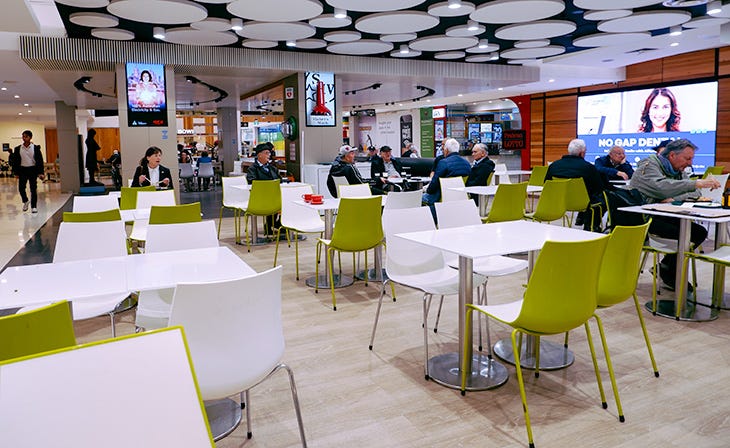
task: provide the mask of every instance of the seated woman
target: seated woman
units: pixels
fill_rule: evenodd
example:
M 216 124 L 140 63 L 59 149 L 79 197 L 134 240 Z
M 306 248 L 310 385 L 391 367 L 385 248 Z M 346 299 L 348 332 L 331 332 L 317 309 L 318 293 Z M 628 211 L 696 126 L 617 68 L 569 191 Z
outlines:
M 133 177 L 132 187 L 136 187 L 154 185 L 163 188 L 172 188 L 172 177 L 169 169 L 161 165 L 162 150 L 155 146 L 151 146 L 146 151 L 145 156 L 140 160 L 140 164 L 137 168 Z

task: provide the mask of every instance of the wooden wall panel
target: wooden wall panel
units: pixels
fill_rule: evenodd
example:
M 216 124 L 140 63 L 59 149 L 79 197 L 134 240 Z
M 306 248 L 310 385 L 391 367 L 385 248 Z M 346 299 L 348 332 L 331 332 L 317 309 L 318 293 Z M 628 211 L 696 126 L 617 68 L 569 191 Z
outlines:
M 626 67 L 626 81 L 619 82 L 618 86 L 623 87 L 639 85 L 660 83 L 662 80 L 662 60 L 655 60 L 643 63 L 631 65 Z
M 566 153 L 568 143 L 576 137 L 576 126 L 575 121 L 571 122 L 565 122 L 553 123 L 547 122 L 545 126 L 545 137 L 544 141 L 545 155 L 545 161 L 548 162 L 556 160 Z
M 714 75 L 715 71 L 715 49 L 700 51 L 679 55 L 662 59 L 662 73 L 663 81 L 667 82 L 697 78 L 710 77 Z
M 544 163 L 543 155 L 544 139 L 543 125 L 544 117 L 544 100 L 540 97 L 533 97 L 531 100 L 531 109 L 530 132 L 531 137 L 530 142 L 530 166 L 543 165 Z
M 97 159 L 100 161 L 107 159 L 112 155 L 114 149 L 121 149 L 120 137 L 118 128 L 93 128 L 97 131 L 96 138 L 96 142 L 100 145 L 101 149 L 97 154 Z M 140 153 L 140 159 L 147 148 L 129 148 L 129 150 L 134 150 Z
M 50 163 L 54 162 L 58 156 L 58 148 L 57 129 L 45 128 L 45 162 Z
M 718 66 L 718 75 L 721 76 L 726 75 L 730 75 L 730 47 L 726 46 L 719 49 Z
M 726 171 L 730 170 L 730 78 L 719 79 L 719 87 L 717 128 L 716 149 L 716 164 L 720 164 L 726 166 Z
M 575 122 L 577 115 L 577 95 L 571 95 L 569 96 L 565 96 L 546 99 L 545 110 L 545 122 L 571 121 Z
M 606 90 L 615 89 L 618 85 L 618 83 L 602 83 L 604 84 L 599 84 L 590 86 L 586 86 L 579 88 L 579 92 L 583 93 L 588 92 L 590 92 L 602 90 Z
M 561 96 L 575 94 L 579 93 L 577 88 L 572 88 L 574 89 L 567 89 L 548 92 L 545 93 L 545 96 L 549 97 L 556 96 Z

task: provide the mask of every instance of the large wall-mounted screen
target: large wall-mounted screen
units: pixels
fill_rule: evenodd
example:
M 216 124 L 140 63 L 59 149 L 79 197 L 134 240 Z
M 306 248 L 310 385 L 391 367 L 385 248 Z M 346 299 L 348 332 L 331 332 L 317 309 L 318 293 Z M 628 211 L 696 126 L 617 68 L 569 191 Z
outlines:
M 578 101 L 578 137 L 585 140 L 587 147 L 586 160 L 591 162 L 607 153 L 615 145 L 625 148 L 627 159 L 634 167 L 638 161 L 654 153 L 653 148 L 664 140 L 684 138 L 689 139 L 698 147 L 693 162 L 693 172 L 703 173 L 707 167 L 714 165 L 715 157 L 718 86 L 717 81 L 685 85 L 660 86 L 652 88 L 579 96 Z
M 166 91 L 164 67 L 162 64 L 126 63 L 128 126 L 132 127 L 159 126 L 168 126 L 166 99 Z
M 335 86 L 334 73 L 316 72 L 305 72 L 305 89 L 306 97 L 305 101 L 306 123 L 307 126 L 336 126 L 335 113 Z

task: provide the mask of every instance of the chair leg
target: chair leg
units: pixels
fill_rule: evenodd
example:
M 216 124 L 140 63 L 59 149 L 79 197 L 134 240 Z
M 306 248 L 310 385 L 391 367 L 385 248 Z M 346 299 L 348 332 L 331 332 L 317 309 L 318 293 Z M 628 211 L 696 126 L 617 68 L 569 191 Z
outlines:
M 428 351 L 428 338 L 427 319 L 428 313 L 427 300 L 430 305 L 431 297 L 433 297 L 429 294 L 424 294 L 423 299 L 423 320 L 424 324 L 423 328 L 424 340 L 424 357 L 425 379 L 428 381 L 430 378 L 430 374 L 428 366 L 428 358 L 429 360 Z
M 656 252 L 653 252 L 653 279 L 652 302 L 652 313 L 655 317 L 657 313 L 657 279 L 658 271 L 657 273 L 658 267 L 658 256 Z
M 116 336 L 115 323 L 115 314 L 114 312 L 110 312 L 109 314 L 111 323 L 111 330 L 112 338 L 115 338 Z
M 367 250 L 365 250 L 364 253 L 364 280 L 365 286 L 368 286 L 368 279 L 369 275 L 368 266 L 368 261 Z
M 607 409 L 607 402 L 604 391 L 602 383 L 601 377 L 593 343 L 592 336 L 589 325 L 587 320 L 584 324 L 585 332 L 586 330 L 587 340 L 591 354 L 593 364 L 599 391 L 602 405 L 603 409 Z
M 293 372 L 290 367 L 282 363 L 275 369 L 280 369 L 282 368 L 286 370 L 288 375 L 292 397 L 293 402 L 297 419 L 300 436 L 303 448 L 306 448 L 307 446 L 303 424 L 302 418 L 296 385 L 294 378 Z
M 659 377 L 658 368 L 654 356 L 649 337 L 644 321 L 636 293 L 633 294 L 633 299 L 644 337 L 651 362 L 655 377 Z
M 434 328 L 434 333 L 438 333 L 438 326 L 440 319 L 440 314 L 441 314 L 444 297 L 444 295 L 441 295 L 440 298 L 439 307 L 437 313 L 437 315 Z
M 569 337 L 569 332 L 567 332 L 565 333 L 564 342 L 564 348 L 568 349 Z
M 295 257 L 296 275 L 296 279 L 298 282 L 299 278 L 299 268 L 298 255 L 299 257 L 298 243 L 299 237 L 298 239 L 299 233 L 295 231 L 294 230 L 295 250 Z
M 246 412 L 247 432 L 247 439 L 252 439 L 252 425 L 250 407 L 250 395 L 249 390 L 243 391 L 244 401 L 242 402 L 242 406 L 245 407 Z
M 540 346 L 541 341 L 539 336 L 535 336 L 536 342 L 536 348 L 535 365 L 534 374 L 535 378 L 539 378 L 540 370 L 540 357 L 541 353 Z M 521 348 L 521 343 L 520 346 Z
M 680 284 L 674 286 L 679 288 L 676 301 L 675 312 L 675 318 L 678 322 L 680 319 L 682 309 L 686 300 L 686 295 L 688 291 L 685 291 L 686 287 L 687 279 L 687 269 L 689 261 L 689 257 L 684 254 L 682 262 L 682 273 L 680 279 Z
M 250 252 L 251 245 L 251 242 L 249 238 L 249 231 L 248 226 L 249 216 L 248 214 L 244 214 L 244 224 L 245 238 L 247 247 L 247 251 Z
M 218 239 L 220 239 L 221 223 L 222 223 L 223 211 L 224 207 L 223 206 L 220 208 L 220 212 L 218 226 Z
M 281 227 L 280 227 L 276 229 L 275 234 L 275 240 L 276 238 L 275 246 L 275 254 L 274 258 L 273 267 L 276 267 L 276 262 L 278 257 L 279 243 L 280 237 Z
M 517 343 L 518 338 L 516 337 L 518 330 L 514 329 L 511 334 L 511 339 L 515 363 L 516 373 L 518 381 L 523 410 L 528 438 L 528 441 L 530 448 L 534 448 L 534 441 L 530 421 L 523 376 L 519 357 L 522 346 Z M 520 336 L 520 343 L 522 338 Z
M 625 418 L 623 413 L 613 368 L 608 348 L 602 323 L 600 318 L 594 314 L 593 316 L 597 323 L 605 356 L 610 378 L 614 396 L 616 402 L 617 410 L 620 422 L 624 422 Z
M 318 240 L 316 247 L 316 254 L 315 275 L 315 293 L 319 293 L 318 292 L 319 268 L 321 255 L 321 250 L 322 242 Z
M 383 299 L 385 292 L 385 283 L 388 281 L 384 281 L 382 286 L 377 308 L 373 327 L 369 346 L 369 350 L 372 350 L 373 346 L 376 329 L 378 323 L 382 305 Z M 391 286 L 392 288 L 392 281 Z
M 333 267 L 331 261 L 333 249 L 328 247 L 326 251 L 326 258 L 328 266 L 329 274 L 329 282 L 331 290 L 332 298 L 333 310 L 336 311 L 336 300 L 334 284 L 334 278 Z

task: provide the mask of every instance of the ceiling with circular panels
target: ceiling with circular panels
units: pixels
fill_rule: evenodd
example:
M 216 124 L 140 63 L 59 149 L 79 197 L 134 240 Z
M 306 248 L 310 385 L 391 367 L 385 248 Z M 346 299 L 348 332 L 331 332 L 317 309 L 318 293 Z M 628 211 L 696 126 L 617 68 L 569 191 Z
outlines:
M 187 45 L 279 50 L 285 52 L 311 52 L 327 54 L 368 56 L 380 58 L 409 58 L 487 64 L 502 64 L 525 60 L 542 60 L 556 55 L 619 45 L 670 32 L 669 27 L 682 26 L 689 28 L 717 26 L 727 19 L 706 16 L 706 6 L 667 7 L 659 0 L 484 0 L 461 1 L 461 8 L 450 8 L 450 2 L 441 0 L 54 0 L 69 37 L 114 40 L 129 40 Z M 165 40 L 153 37 L 153 28 L 163 28 Z

